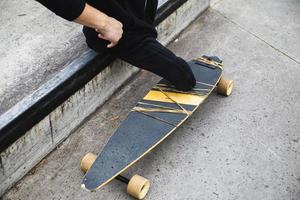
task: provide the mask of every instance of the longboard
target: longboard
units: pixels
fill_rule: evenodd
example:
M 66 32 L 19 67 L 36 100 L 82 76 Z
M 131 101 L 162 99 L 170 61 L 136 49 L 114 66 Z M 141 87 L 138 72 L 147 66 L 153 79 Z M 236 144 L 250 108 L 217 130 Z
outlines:
M 207 98 L 215 89 L 222 95 L 228 96 L 232 93 L 233 84 L 233 80 L 227 80 L 222 77 L 223 67 L 222 61 L 216 57 L 210 57 L 204 56 L 188 62 L 196 78 L 196 85 L 191 91 L 185 92 L 176 90 L 169 82 L 163 79 L 157 83 L 131 111 L 112 136 L 98 156 L 89 153 L 82 159 L 81 166 L 81 170 L 86 173 L 82 182 L 82 188 L 91 191 L 96 191 L 114 179 L 117 179 L 127 184 L 127 192 L 134 197 L 138 199 L 143 199 L 149 190 L 150 184 L 149 180 L 138 175 L 134 175 L 130 180 L 120 175 L 123 172 L 153 149 L 165 139 L 189 117 Z

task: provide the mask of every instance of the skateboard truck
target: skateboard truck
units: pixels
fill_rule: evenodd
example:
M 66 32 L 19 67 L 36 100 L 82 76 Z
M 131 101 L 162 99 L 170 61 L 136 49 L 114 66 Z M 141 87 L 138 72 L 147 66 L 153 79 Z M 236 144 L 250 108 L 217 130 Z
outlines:
M 115 179 L 127 185 L 127 193 L 129 194 L 137 199 L 142 199 L 145 197 L 149 190 L 150 186 L 150 181 L 147 179 L 143 177 L 138 175 L 134 175 L 131 179 L 129 179 L 121 175 L 118 175 Z M 88 171 L 96 159 L 97 157 L 98 156 L 92 153 L 87 153 L 83 158 L 81 161 L 80 167 L 81 171 L 82 171 L 85 173 Z

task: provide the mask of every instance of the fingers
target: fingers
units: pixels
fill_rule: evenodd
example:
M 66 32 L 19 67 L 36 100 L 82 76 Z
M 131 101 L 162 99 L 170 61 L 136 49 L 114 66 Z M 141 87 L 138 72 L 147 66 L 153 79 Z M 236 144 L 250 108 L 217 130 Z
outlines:
M 114 41 L 109 39 L 108 38 L 103 36 L 102 34 L 98 34 L 98 37 L 104 40 L 110 41 L 110 44 L 107 45 L 107 48 L 111 48 L 116 46 L 117 45 L 119 40 L 118 41 Z
M 107 48 L 111 48 L 117 45 L 117 43 L 111 43 L 107 45 Z
M 103 35 L 99 33 L 98 36 L 100 38 L 105 40 L 107 39 L 103 36 L 101 36 Z
M 119 42 L 114 42 L 110 41 L 111 43 L 107 45 L 107 48 L 111 48 L 117 45 L 118 43 Z M 100 34 L 98 34 L 98 37 L 102 39 L 107 40 L 107 38 L 106 38 Z
M 98 38 L 109 41 L 111 43 L 107 45 L 107 48 L 111 48 L 116 46 L 121 38 L 122 38 L 123 32 L 123 24 L 115 19 L 110 17 L 108 17 L 106 22 L 107 24 L 103 29 L 95 28 L 95 30 L 98 34 Z

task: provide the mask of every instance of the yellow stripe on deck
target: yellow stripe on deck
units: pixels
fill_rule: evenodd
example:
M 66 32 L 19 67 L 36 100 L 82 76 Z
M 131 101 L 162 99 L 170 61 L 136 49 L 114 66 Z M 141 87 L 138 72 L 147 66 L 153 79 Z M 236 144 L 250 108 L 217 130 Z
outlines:
M 206 95 L 204 96 L 195 95 L 189 94 L 180 93 L 170 92 L 164 92 L 152 90 L 143 98 L 145 100 L 158 101 L 170 103 L 174 103 L 174 101 L 177 103 L 182 104 L 193 105 L 197 106 L 198 105 L 205 99 Z

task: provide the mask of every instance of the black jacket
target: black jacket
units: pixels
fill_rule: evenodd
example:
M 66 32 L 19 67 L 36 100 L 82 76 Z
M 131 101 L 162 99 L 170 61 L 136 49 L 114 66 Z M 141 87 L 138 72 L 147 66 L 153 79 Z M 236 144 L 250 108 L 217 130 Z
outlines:
M 123 23 L 123 29 L 124 31 L 123 36 L 118 45 L 110 50 L 109 51 L 106 47 L 109 42 L 98 38 L 98 33 L 94 30 L 90 28 L 86 27 L 83 28 L 84 35 L 86 36 L 87 42 L 89 46 L 93 46 L 93 49 L 97 48 L 97 50 L 102 51 L 108 51 L 117 52 L 127 50 L 131 48 L 136 45 L 146 37 L 157 37 L 157 33 L 154 26 L 154 20 L 156 12 L 158 0 L 85 0 L 87 1 L 79 0 L 36 0 L 58 15 L 66 19 L 71 21 L 77 18 L 82 12 L 85 6 L 85 2 L 103 12 L 109 16 L 113 17 Z

